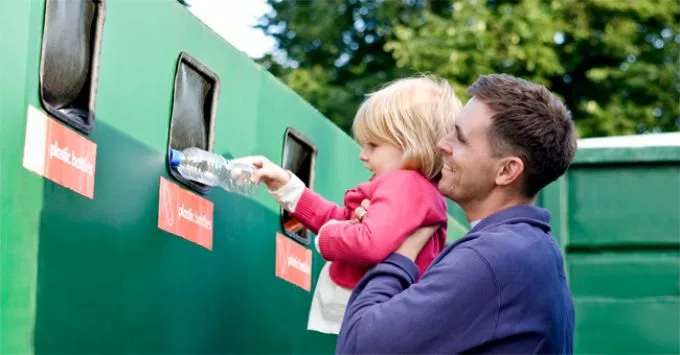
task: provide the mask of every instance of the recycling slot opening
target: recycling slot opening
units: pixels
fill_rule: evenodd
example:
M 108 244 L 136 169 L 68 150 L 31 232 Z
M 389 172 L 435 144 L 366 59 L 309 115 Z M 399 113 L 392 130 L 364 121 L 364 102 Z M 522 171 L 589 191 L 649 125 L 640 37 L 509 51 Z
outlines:
M 283 168 L 291 171 L 303 181 L 308 188 L 313 188 L 314 172 L 316 149 L 314 145 L 306 138 L 292 128 L 288 128 L 285 133 L 284 140 L 282 166 Z M 281 209 L 281 227 L 285 234 L 291 238 L 301 243 L 305 244 L 309 244 L 309 231 L 286 211 Z
M 168 144 L 168 154 L 172 148 L 180 151 L 190 147 L 195 147 L 211 152 L 213 148 L 214 126 L 219 88 L 219 79 L 217 75 L 186 53 L 182 52 L 179 57 L 175 76 Z M 168 158 L 167 167 L 170 175 L 180 182 L 193 190 L 203 194 L 208 192 L 211 187 L 183 178 L 176 167 L 172 167 Z
M 95 97 L 104 14 L 104 0 L 46 0 L 40 69 L 40 91 L 41 103 L 48 113 L 83 133 L 88 134 L 93 130 L 95 121 Z

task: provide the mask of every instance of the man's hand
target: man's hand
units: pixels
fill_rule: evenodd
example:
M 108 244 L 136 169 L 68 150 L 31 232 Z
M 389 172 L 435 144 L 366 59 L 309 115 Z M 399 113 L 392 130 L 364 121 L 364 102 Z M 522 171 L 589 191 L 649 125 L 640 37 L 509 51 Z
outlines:
M 402 245 L 394 252 L 405 256 L 415 262 L 417 256 L 423 248 L 427 242 L 433 235 L 438 227 L 436 226 L 426 226 L 418 229 L 406 239 Z
M 255 184 L 261 182 L 265 184 L 270 191 L 274 191 L 277 190 L 283 186 L 290 180 L 291 176 L 289 172 L 275 164 L 265 157 L 261 156 L 253 156 L 255 157 L 240 158 L 248 161 L 255 169 L 251 177 L 251 181 Z

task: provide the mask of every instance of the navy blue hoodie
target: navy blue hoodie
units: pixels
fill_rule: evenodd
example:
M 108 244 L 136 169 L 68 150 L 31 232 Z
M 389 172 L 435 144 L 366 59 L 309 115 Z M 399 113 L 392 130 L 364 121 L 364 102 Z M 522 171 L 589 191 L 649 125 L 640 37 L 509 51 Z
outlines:
M 482 353 L 542 353 L 558 354 L 573 353 L 574 307 L 565 277 L 563 258 L 559 247 L 549 233 L 550 214 L 547 210 L 527 205 L 520 205 L 498 212 L 482 220 L 465 236 L 443 250 L 416 284 L 418 269 L 414 263 L 402 255 L 394 254 L 370 271 L 355 288 L 349 302 L 336 348 L 337 353 L 403 354 L 424 353 L 446 354 L 467 352 Z

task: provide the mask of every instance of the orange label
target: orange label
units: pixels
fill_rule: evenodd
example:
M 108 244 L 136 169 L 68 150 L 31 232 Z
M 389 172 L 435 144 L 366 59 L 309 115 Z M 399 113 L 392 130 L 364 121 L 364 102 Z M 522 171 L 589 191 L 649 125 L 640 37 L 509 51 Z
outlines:
M 162 177 L 160 179 L 159 204 L 158 227 L 170 233 L 174 234 L 206 248 L 212 251 L 213 219 L 213 203 L 186 190 Z
M 308 291 L 311 289 L 311 277 L 312 255 L 311 251 L 279 233 L 276 233 L 276 276 L 296 285 Z
M 61 124 L 30 104 L 28 107 L 26 133 L 23 162 L 25 168 L 49 179 L 82 195 L 92 199 L 94 194 L 96 155 L 97 145 Z

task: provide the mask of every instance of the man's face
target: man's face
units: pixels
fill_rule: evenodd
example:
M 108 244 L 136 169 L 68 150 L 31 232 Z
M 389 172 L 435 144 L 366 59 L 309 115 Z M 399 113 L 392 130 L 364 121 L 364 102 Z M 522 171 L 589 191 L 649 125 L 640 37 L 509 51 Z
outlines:
M 496 164 L 498 159 L 492 156 L 487 134 L 492 122 L 492 112 L 487 105 L 473 97 L 465 106 L 456 121 L 455 129 L 440 140 L 436 146 L 443 152 L 443 161 L 442 176 L 439 182 L 439 190 L 444 195 L 462 206 L 471 202 L 484 200 L 490 193 L 495 186 Z

